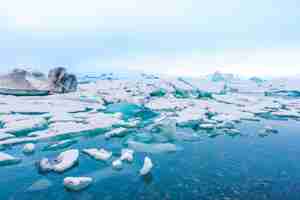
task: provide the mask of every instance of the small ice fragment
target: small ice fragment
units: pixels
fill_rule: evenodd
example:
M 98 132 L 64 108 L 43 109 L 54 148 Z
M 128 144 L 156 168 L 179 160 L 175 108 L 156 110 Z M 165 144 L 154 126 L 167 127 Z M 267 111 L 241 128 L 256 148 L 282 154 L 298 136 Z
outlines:
M 34 152 L 35 150 L 35 144 L 31 143 L 28 143 L 24 145 L 23 149 L 23 153 L 29 154 Z
M 215 127 L 215 125 L 213 124 L 201 124 L 198 126 L 202 129 L 206 129 L 209 130 L 210 129 L 214 129 Z
M 61 153 L 57 158 L 58 163 L 54 165 L 53 166 L 53 170 L 56 172 L 63 172 L 73 167 L 78 161 L 79 155 L 79 151 L 76 149 L 71 149 L 73 150 L 68 150 L 64 152 Z
M 151 169 L 153 168 L 153 164 L 150 158 L 149 157 L 145 157 L 143 166 L 141 170 L 140 171 L 140 175 L 143 176 L 148 175 L 146 174 L 150 173 Z
M 0 152 L 0 165 L 5 165 L 16 164 L 20 162 L 22 160 L 19 158 L 17 158 L 6 153 L 2 152 Z
M 66 188 L 73 191 L 79 191 L 84 189 L 88 187 L 93 181 L 93 179 L 89 177 L 68 177 L 64 179 L 63 183 L 65 188 Z
M 101 149 L 99 150 L 95 148 L 90 148 L 92 149 L 85 149 L 82 151 L 91 157 L 97 160 L 99 160 L 106 161 L 110 159 L 112 155 L 112 152 L 106 151 L 105 149 Z
M 15 136 L 11 134 L 5 133 L 0 133 L 0 141 L 2 140 L 11 139 L 9 138 L 14 138 Z
M 53 167 L 50 162 L 47 158 L 43 158 L 38 162 L 38 166 L 39 172 L 43 173 L 52 171 L 53 169 Z
M 124 161 L 132 162 L 133 160 L 133 158 L 134 150 L 128 149 L 122 149 L 121 154 L 120 160 L 122 161 L 126 160 Z
M 112 162 L 112 166 L 113 168 L 118 170 L 122 169 L 122 160 L 120 159 L 118 159 Z

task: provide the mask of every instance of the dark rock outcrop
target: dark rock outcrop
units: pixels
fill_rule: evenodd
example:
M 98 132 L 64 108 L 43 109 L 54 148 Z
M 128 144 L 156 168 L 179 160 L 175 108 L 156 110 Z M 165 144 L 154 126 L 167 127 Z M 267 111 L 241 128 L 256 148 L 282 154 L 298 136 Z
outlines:
M 11 72 L 4 75 L 0 75 L 0 94 L 21 95 L 35 95 L 53 93 L 62 93 L 75 92 L 77 89 L 77 85 L 78 85 L 76 76 L 72 74 L 68 74 L 66 69 L 62 67 L 58 67 L 51 70 L 50 71 L 47 78 L 43 73 L 35 71 L 29 71 L 21 69 L 15 69 Z
M 67 73 L 67 71 L 65 68 L 61 67 L 57 67 L 49 71 L 48 78 L 48 79 L 50 83 L 50 88 L 51 92 L 58 93 L 64 93 L 73 92 L 77 90 L 77 86 L 78 84 L 76 76 L 72 74 Z

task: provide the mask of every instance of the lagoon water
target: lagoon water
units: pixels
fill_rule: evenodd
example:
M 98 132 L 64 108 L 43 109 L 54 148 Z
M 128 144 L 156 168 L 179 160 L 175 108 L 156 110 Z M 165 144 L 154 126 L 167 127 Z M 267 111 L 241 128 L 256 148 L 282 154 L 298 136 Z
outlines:
M 47 143 L 37 143 L 37 153 L 30 155 L 22 155 L 22 145 L 15 145 L 5 151 L 23 159 L 20 164 L 0 167 L 0 200 L 36 200 L 40 199 L 73 200 L 96 200 L 129 199 L 133 200 L 150 199 L 174 200 L 178 199 L 227 200 L 231 199 L 256 200 L 270 199 L 275 200 L 295 200 L 300 199 L 300 122 L 289 120 L 282 121 L 276 120 L 262 120 L 258 122 L 250 122 L 244 121 L 236 126 L 241 130 L 242 134 L 234 137 L 226 135 L 220 135 L 216 137 L 210 137 L 204 133 L 189 133 L 189 130 L 177 130 L 179 136 L 175 143 L 181 150 L 168 153 L 150 153 L 136 152 L 133 164 L 125 164 L 122 170 L 114 171 L 109 163 L 94 160 L 84 154 L 80 155 L 78 166 L 62 174 L 39 174 L 34 162 L 46 156 L 51 157 L 57 156 L 62 150 L 50 151 L 40 151 Z M 102 134 L 96 135 L 92 134 L 74 138 L 80 141 L 67 148 L 86 148 L 103 147 L 113 151 L 116 158 L 126 138 L 115 138 L 107 141 Z M 94 177 L 94 183 L 84 191 L 74 193 L 65 190 L 62 183 L 65 176 L 80 176 Z M 145 155 L 151 157 L 155 166 L 150 175 L 141 178 L 138 173 Z M 271 125 L 280 132 L 273 134 L 261 138 L 257 133 L 266 125 Z M 192 134 L 196 137 L 189 137 Z

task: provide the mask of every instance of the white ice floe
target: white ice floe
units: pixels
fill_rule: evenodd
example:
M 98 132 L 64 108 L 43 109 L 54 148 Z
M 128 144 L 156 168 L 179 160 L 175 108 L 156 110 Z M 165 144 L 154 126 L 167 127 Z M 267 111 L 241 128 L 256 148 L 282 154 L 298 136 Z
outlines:
M 2 152 L 0 152 L 0 165 L 4 165 L 15 164 L 19 163 L 22 160 L 19 158 L 17 158 L 9 154 Z
M 53 170 L 53 166 L 50 162 L 48 158 L 43 158 L 38 162 L 38 166 L 39 172 L 43 173 L 52 171 Z
M 10 122 L 5 124 L 4 127 L 3 131 L 7 132 L 5 133 L 16 134 L 20 132 L 28 132 L 45 128 L 47 125 L 47 121 L 43 118 L 31 118 L 33 119 L 29 119 L 23 120 Z
M 9 138 L 14 138 L 15 136 L 11 134 L 3 133 L 1 133 L 1 128 L 0 131 L 0 142 L 2 140 L 11 139 Z
M 88 187 L 93 181 L 94 180 L 90 177 L 66 177 L 63 182 L 65 188 L 66 188 L 72 191 L 79 191 L 84 189 Z
M 56 172 L 63 172 L 73 167 L 78 161 L 79 155 L 79 151 L 76 149 L 72 149 L 61 153 L 56 159 L 57 162 L 58 163 L 53 165 L 53 170 Z
M 35 144 L 31 143 L 28 143 L 24 145 L 23 148 L 23 153 L 28 153 L 26 154 L 33 153 L 35 150 Z
M 125 161 L 132 162 L 133 160 L 133 158 L 134 150 L 128 149 L 122 149 L 121 151 L 121 155 L 120 159 L 121 161 Z
M 153 168 L 153 164 L 150 158 L 149 157 L 145 157 L 143 166 L 140 170 L 140 172 L 139 172 L 141 176 L 144 176 L 150 173 L 152 168 Z
M 118 160 L 114 160 L 112 163 L 112 166 L 113 168 L 118 170 L 122 169 L 122 166 L 123 164 L 121 159 L 116 159 Z
M 215 128 L 215 125 L 213 124 L 201 124 L 200 123 L 199 128 L 204 129 L 210 130 Z
M 88 149 L 85 149 L 82 151 L 91 157 L 97 160 L 107 161 L 108 160 L 112 157 L 112 152 L 108 151 L 104 149 L 101 149 L 92 148 Z

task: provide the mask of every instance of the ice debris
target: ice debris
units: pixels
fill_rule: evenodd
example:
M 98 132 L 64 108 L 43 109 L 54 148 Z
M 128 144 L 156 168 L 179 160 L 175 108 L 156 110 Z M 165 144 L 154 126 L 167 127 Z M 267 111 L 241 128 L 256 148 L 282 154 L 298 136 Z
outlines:
M 23 148 L 23 153 L 28 154 L 30 154 L 34 152 L 35 150 L 35 144 L 31 143 L 28 143 L 24 145 Z
M 122 164 L 123 164 L 121 159 L 117 159 L 112 162 L 112 167 L 117 170 L 123 169 L 122 168 Z
M 93 181 L 94 180 L 90 177 L 66 177 L 63 182 L 64 187 L 68 189 L 68 190 L 75 191 L 79 191 L 87 188 Z
M 91 148 L 89 149 L 84 149 L 83 152 L 93 158 L 97 160 L 99 160 L 106 161 L 110 159 L 112 155 L 112 152 L 108 151 L 104 149 L 101 149 Z
M 143 166 L 140 170 L 140 172 L 139 172 L 141 176 L 144 176 L 150 173 L 151 169 L 153 168 L 153 164 L 150 158 L 149 157 L 145 157 Z
M 120 160 L 123 161 L 132 162 L 133 160 L 133 158 L 134 150 L 128 149 L 122 149 L 121 151 L 121 155 Z

